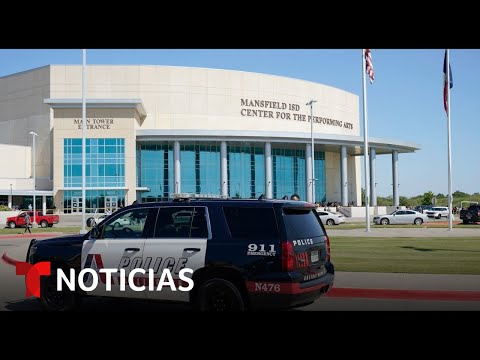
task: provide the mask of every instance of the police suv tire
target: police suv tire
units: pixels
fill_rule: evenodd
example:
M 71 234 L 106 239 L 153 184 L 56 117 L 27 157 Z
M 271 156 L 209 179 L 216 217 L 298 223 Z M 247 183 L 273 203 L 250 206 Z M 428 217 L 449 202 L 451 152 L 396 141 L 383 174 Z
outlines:
M 51 274 L 50 276 L 40 276 L 40 297 L 38 300 L 43 309 L 43 310 L 52 312 L 55 311 L 71 311 L 76 309 L 80 303 L 80 296 L 74 291 L 70 291 L 64 283 L 62 291 L 57 291 L 56 288 L 57 269 L 52 267 Z M 64 269 L 65 274 L 69 272 Z
M 213 278 L 206 281 L 201 285 L 197 295 L 197 309 L 201 311 L 210 311 L 214 312 L 229 311 L 245 311 L 246 309 L 241 293 L 234 284 L 227 280 L 219 278 Z

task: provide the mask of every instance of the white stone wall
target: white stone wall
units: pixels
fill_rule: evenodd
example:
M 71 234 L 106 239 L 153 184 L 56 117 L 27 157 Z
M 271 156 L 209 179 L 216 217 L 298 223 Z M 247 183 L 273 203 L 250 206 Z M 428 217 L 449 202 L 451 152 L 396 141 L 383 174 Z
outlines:
M 32 136 L 28 132 L 33 131 L 37 133 L 36 144 L 36 178 L 51 178 L 51 135 L 50 110 L 49 106 L 43 103 L 44 98 L 50 97 L 50 66 L 40 68 L 7 76 L 0 78 L 0 145 L 14 145 L 32 149 Z M 17 162 L 11 165 L 12 169 L 8 168 L 8 173 L 1 167 L 0 177 L 8 177 L 10 170 L 22 177 L 29 177 L 32 171 L 31 158 L 26 154 L 20 155 Z
M 141 99 L 145 105 L 147 117 L 141 127 L 143 129 L 193 129 L 269 131 L 310 132 L 310 122 L 301 121 L 297 115 L 306 116 L 310 115 L 310 108 L 304 104 L 312 98 L 319 101 L 313 105 L 313 116 L 343 121 L 341 127 L 314 123 L 314 131 L 327 134 L 359 135 L 358 96 L 336 88 L 307 81 L 277 76 L 236 71 L 198 68 L 163 66 L 127 66 L 93 65 L 87 67 L 87 98 Z M 81 66 L 65 65 L 51 65 L 51 98 L 81 98 Z M 242 106 L 242 99 L 272 101 L 287 106 L 286 111 L 264 106 L 260 107 Z M 242 116 L 242 109 L 244 115 L 249 110 L 262 110 L 267 117 L 253 116 Z M 290 115 L 290 120 L 282 119 L 282 113 Z M 344 127 L 346 122 L 352 124 L 352 129 Z

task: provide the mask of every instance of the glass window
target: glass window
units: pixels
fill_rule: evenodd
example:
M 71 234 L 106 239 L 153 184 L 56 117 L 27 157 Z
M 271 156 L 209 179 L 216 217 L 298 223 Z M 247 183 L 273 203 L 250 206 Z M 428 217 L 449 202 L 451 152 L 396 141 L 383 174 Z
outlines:
M 194 212 L 194 216 L 192 222 L 190 233 L 190 238 L 201 238 L 205 239 L 208 238 L 208 229 L 206 212 L 204 207 L 195 207 Z
M 258 144 L 254 145 L 247 143 L 233 143 L 228 146 L 227 151 L 228 165 L 227 169 L 228 173 L 228 192 L 230 197 L 235 198 L 256 198 L 265 192 L 265 179 L 264 148 Z
M 173 147 L 168 143 L 140 143 L 137 147 L 137 182 L 138 186 L 150 188 L 150 192 L 141 192 L 142 202 L 160 201 L 169 199 L 174 191 L 173 176 Z M 182 158 L 182 179 L 184 167 Z
M 222 207 L 233 239 L 236 240 L 248 240 L 250 241 L 261 240 L 265 241 L 278 239 L 278 230 L 274 213 L 273 208 L 236 207 Z
M 103 187 L 107 186 L 116 187 L 121 187 L 125 186 L 125 169 L 124 171 L 125 162 L 124 143 L 123 139 L 112 138 L 114 139 L 87 139 L 86 170 L 87 181 L 89 187 Z M 81 139 L 64 139 L 64 184 L 66 188 L 70 187 L 81 186 L 82 167 L 81 144 Z M 106 146 L 106 140 L 112 145 Z M 105 179 L 107 175 L 111 179 Z M 107 154 L 105 148 L 108 147 Z
M 203 143 L 181 144 L 181 158 L 182 166 L 181 191 L 186 193 L 205 194 L 211 194 L 220 195 L 220 147 L 218 142 L 212 143 Z
M 130 239 L 150 237 L 152 233 L 154 220 L 157 210 L 153 208 L 139 208 L 124 212 L 106 221 L 103 226 L 103 234 L 102 238 L 107 239 L 117 239 L 126 238 Z
M 190 231 L 194 214 L 194 207 L 163 207 L 159 209 L 155 230 L 155 238 L 190 238 Z
M 314 213 L 315 210 L 306 209 L 298 208 L 290 209 L 286 208 L 282 210 L 286 229 L 287 236 L 289 240 L 309 238 L 321 236 L 325 235 L 325 234 L 321 225 Z

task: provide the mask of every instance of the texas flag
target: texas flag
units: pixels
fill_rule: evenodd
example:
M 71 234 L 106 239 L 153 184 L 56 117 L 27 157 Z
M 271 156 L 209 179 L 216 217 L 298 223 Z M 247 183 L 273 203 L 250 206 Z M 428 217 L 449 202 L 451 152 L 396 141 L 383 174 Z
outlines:
M 444 108 L 447 113 L 448 113 L 448 99 L 447 78 L 447 74 L 446 70 L 447 66 L 447 52 L 445 49 L 444 63 L 443 67 L 444 79 Z M 449 73 L 450 89 L 453 88 L 453 81 L 452 72 L 450 64 L 448 65 L 449 69 Z

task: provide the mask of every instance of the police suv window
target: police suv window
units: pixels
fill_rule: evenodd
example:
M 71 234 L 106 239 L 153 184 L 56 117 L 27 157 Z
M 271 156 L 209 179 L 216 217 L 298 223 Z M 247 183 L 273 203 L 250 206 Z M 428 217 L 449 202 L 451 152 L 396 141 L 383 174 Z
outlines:
M 314 213 L 314 210 L 298 208 L 285 208 L 284 210 L 283 208 L 284 220 L 288 239 L 300 239 L 316 237 L 325 235 L 319 220 L 317 218 Z
M 238 240 L 275 240 L 279 238 L 275 215 L 273 208 L 235 207 L 223 207 L 224 214 L 233 239 Z
M 159 211 L 156 224 L 155 233 L 155 238 L 208 238 L 208 230 L 204 207 L 162 207 Z
M 190 236 L 192 238 L 208 238 L 208 228 L 205 208 L 203 207 L 195 207 L 194 216 L 192 222 Z
M 134 238 L 143 238 L 152 237 L 154 220 L 158 209 L 152 208 L 138 208 L 128 211 L 127 211 L 118 216 L 114 216 L 112 219 L 108 219 L 103 226 L 103 239 Z

